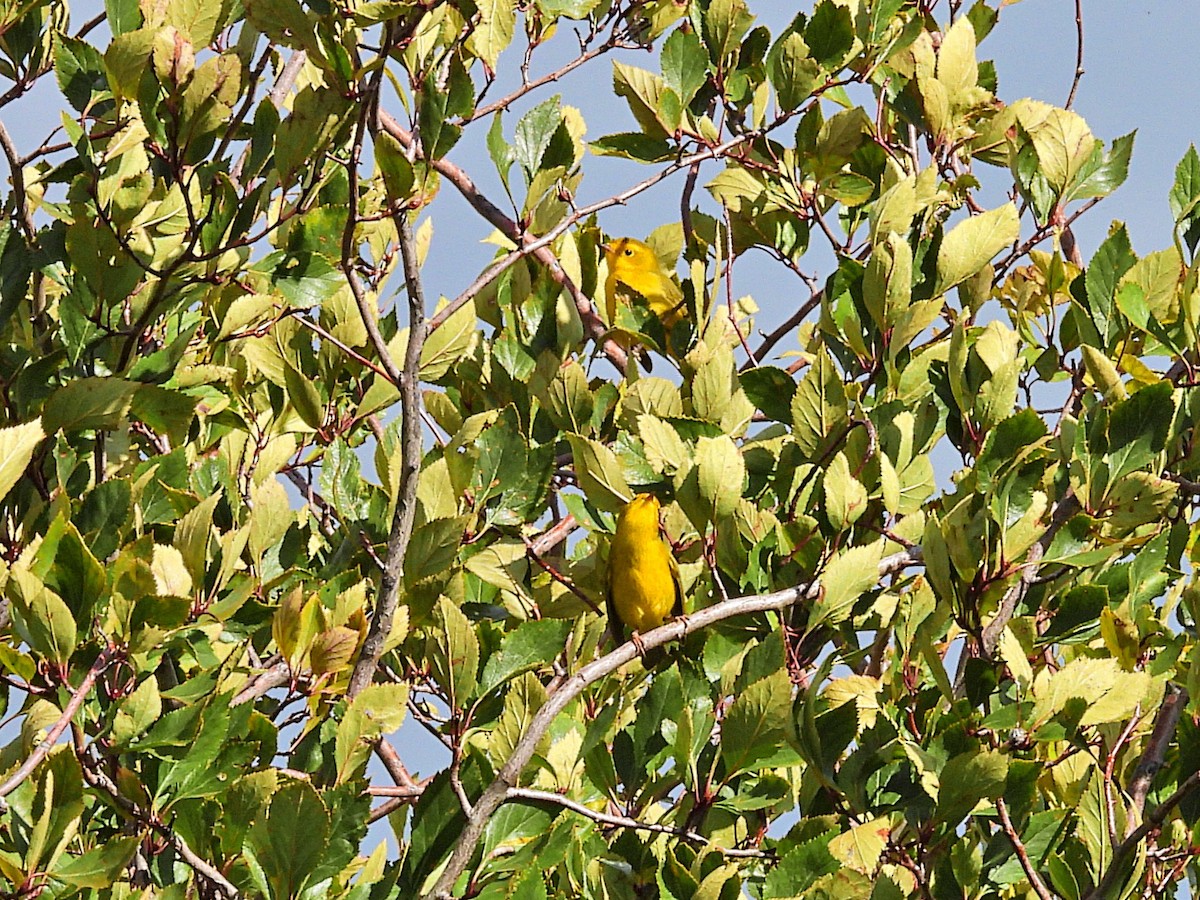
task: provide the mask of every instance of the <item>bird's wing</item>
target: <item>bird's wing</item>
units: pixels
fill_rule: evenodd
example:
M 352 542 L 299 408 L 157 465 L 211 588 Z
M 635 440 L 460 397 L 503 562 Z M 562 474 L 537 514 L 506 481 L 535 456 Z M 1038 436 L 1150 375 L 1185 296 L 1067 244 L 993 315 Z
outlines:
M 625 642 L 624 625 L 616 608 L 613 596 L 611 570 L 612 562 L 610 557 L 606 578 L 605 593 L 606 609 L 608 620 L 608 627 L 615 644 L 619 646 Z
M 668 557 L 674 592 L 674 600 L 671 612 L 671 617 L 678 617 L 684 615 L 683 598 L 681 584 L 681 578 L 677 561 L 674 556 L 670 551 L 670 545 L 668 541 Z

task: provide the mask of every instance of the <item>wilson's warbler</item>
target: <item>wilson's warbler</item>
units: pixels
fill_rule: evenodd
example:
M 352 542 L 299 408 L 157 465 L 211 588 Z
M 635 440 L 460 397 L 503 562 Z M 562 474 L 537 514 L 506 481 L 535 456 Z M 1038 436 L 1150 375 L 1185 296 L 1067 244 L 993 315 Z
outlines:
M 610 327 L 615 325 L 618 303 L 631 304 L 634 294 L 640 294 L 668 330 L 687 313 L 682 290 L 660 263 L 653 249 L 641 241 L 626 237 L 603 245 L 608 272 L 605 284 L 607 314 Z
M 618 516 L 615 535 L 609 551 L 607 603 L 610 630 L 617 644 L 624 643 L 626 627 L 632 631 L 630 638 L 641 648 L 639 632 L 648 631 L 683 613 L 683 602 L 677 563 L 660 531 L 659 500 L 651 494 L 639 494 L 623 507 Z M 653 665 L 653 659 L 648 657 L 647 665 Z

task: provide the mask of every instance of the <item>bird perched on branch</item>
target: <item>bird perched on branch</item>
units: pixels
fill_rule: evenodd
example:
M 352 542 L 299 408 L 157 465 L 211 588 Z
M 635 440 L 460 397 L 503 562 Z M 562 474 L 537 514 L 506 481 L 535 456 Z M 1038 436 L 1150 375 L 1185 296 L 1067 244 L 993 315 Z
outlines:
M 688 313 L 682 290 L 662 264 L 652 247 L 636 239 L 624 237 L 602 245 L 608 270 L 605 283 L 606 305 L 609 328 L 615 327 L 619 304 L 632 305 L 638 296 L 642 298 L 667 331 Z
M 610 631 L 618 644 L 625 642 L 625 629 L 632 631 L 629 639 L 636 644 L 648 667 L 652 667 L 664 654 L 652 650 L 648 652 L 641 646 L 640 633 L 651 630 L 684 613 L 682 593 L 677 563 L 662 533 L 659 519 L 660 501 L 652 494 L 639 494 L 622 508 L 618 516 L 616 530 L 609 552 L 607 602 Z

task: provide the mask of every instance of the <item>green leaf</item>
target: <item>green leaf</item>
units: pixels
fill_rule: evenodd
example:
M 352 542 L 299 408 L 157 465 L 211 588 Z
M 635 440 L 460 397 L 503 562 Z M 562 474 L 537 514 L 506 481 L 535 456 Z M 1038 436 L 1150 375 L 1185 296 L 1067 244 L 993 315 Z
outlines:
M 613 89 L 617 96 L 624 98 L 645 136 L 654 139 L 663 139 L 670 133 L 659 119 L 659 110 L 662 94 L 666 87 L 662 79 L 647 70 L 613 61 Z
M 593 153 L 603 156 L 615 156 L 646 163 L 667 161 L 674 158 L 675 152 L 671 144 L 664 135 L 652 136 L 638 132 L 613 134 L 602 137 L 590 143 Z
M 701 33 L 709 52 L 709 58 L 713 63 L 722 64 L 739 45 L 742 39 L 753 23 L 754 17 L 750 12 L 744 0 L 712 0 L 704 14 Z
M 376 136 L 374 142 L 375 159 L 384 180 L 389 200 L 394 203 L 408 199 L 415 184 L 415 174 L 413 166 L 404 149 L 397 140 L 385 131 L 381 130 Z
M 821 81 L 821 70 L 817 61 L 811 57 L 809 48 L 801 36 L 792 31 L 784 36 L 773 49 L 769 58 L 768 73 L 777 95 L 779 105 L 783 111 L 794 111 L 807 98 Z M 821 5 L 832 5 L 827 2 Z
M 601 443 L 578 435 L 570 434 L 567 439 L 571 447 L 576 473 L 580 486 L 589 502 L 603 510 L 616 512 L 633 497 L 634 492 L 626 482 L 622 466 L 613 451 Z
M 101 845 L 77 857 L 61 856 L 50 872 L 55 879 L 78 888 L 104 889 L 110 887 L 122 874 L 141 842 L 141 836 L 134 835 L 109 839 Z
M 1076 183 L 1069 191 L 1065 199 L 1076 200 L 1107 196 L 1119 188 L 1127 179 L 1136 131 L 1115 139 L 1106 154 L 1098 144 L 1090 160 L 1076 175 Z
M 784 370 L 769 366 L 759 366 L 739 373 L 739 382 L 747 397 L 761 412 L 769 418 L 779 422 L 790 423 L 792 418 L 791 409 L 792 399 L 797 389 L 796 381 Z
M 781 669 L 767 677 L 756 681 L 739 694 L 727 711 L 721 730 L 721 753 L 729 774 L 769 767 L 768 763 L 778 754 L 781 745 L 786 744 L 791 714 L 791 688 L 786 671 Z
M 75 620 L 69 608 L 62 599 L 26 568 L 14 568 L 11 573 L 7 592 L 11 600 L 14 624 L 22 639 L 35 651 L 58 665 L 66 665 L 77 646 L 77 632 Z
M 288 392 L 288 398 L 303 422 L 314 430 L 320 429 L 324 421 L 324 405 L 316 386 L 311 379 L 304 376 L 292 365 L 285 361 L 283 367 L 285 382 Z
M 661 52 L 661 61 L 663 80 L 675 93 L 684 108 L 688 105 L 708 79 L 708 61 L 699 38 L 692 30 L 676 29 L 664 43 Z
M 84 41 L 60 32 L 53 43 L 55 77 L 64 96 L 78 112 L 82 112 L 90 106 L 95 96 L 107 92 L 108 85 L 103 58 L 93 46 Z
M 533 672 L 527 672 L 511 682 L 504 698 L 503 709 L 489 744 L 489 755 L 495 768 L 499 770 L 512 755 L 515 748 L 529 728 L 535 715 L 547 700 L 546 690 Z M 543 754 L 550 747 L 550 734 L 542 734 L 538 749 Z
M 431 638 L 430 655 L 433 666 L 433 677 L 446 691 L 452 706 L 457 709 L 462 707 L 473 694 L 476 688 L 480 649 L 475 630 L 463 612 L 451 601 L 444 596 L 439 599 L 435 612 L 435 630 Z
M 275 897 L 297 897 L 306 885 L 311 871 L 320 863 L 328 845 L 330 817 L 316 790 L 308 782 L 293 781 L 286 784 L 272 799 L 267 813 L 252 828 L 247 838 L 247 849 L 252 853 L 254 862 L 261 868 Z
M 480 18 L 468 41 L 468 47 L 491 68 L 495 67 L 501 52 L 511 44 L 514 35 L 516 18 L 514 0 L 477 0 L 476 5 Z
M 520 163 L 525 173 L 527 180 L 531 181 L 540 168 L 543 157 L 562 121 L 559 95 L 555 95 L 531 109 L 519 120 L 515 132 L 512 151 L 516 161 Z
M 847 400 L 844 386 L 826 350 L 822 348 L 798 386 L 791 401 L 791 416 L 796 443 L 808 458 L 815 459 L 823 448 L 827 439 L 845 423 L 847 414 Z
M 337 728 L 335 747 L 335 758 L 339 783 L 345 780 L 365 765 L 370 752 L 369 743 L 380 736 L 392 733 L 399 729 L 406 715 L 409 689 L 407 684 L 371 684 L 353 698 Z
M 825 501 L 824 510 L 831 526 L 835 531 L 840 531 L 859 519 L 866 510 L 868 496 L 866 488 L 852 473 L 845 454 L 839 452 L 834 456 L 824 474 L 823 483 Z
M 45 436 L 42 426 L 42 421 L 40 417 L 24 424 L 0 429 L 0 501 L 4 498 L 16 483 L 20 480 L 32 457 L 33 451 Z
M 840 66 L 853 45 L 854 35 L 854 26 L 850 9 L 831 0 L 821 0 L 814 8 L 804 34 L 804 38 L 811 55 L 825 70 L 833 70 Z
M 1156 455 L 1164 449 L 1175 413 L 1175 402 L 1170 382 L 1160 382 L 1143 389 L 1119 404 L 1112 410 L 1109 426 L 1107 459 L 1110 467 L 1110 484 L 1128 473 L 1148 466 Z
M 810 612 L 808 626 L 810 632 L 820 624 L 836 625 L 847 618 L 855 602 L 865 592 L 875 587 L 880 582 L 879 567 L 885 542 L 881 539 L 869 545 L 852 547 L 839 553 L 826 567 L 820 578 L 821 591 Z
M 746 475 L 745 463 L 734 441 L 726 435 L 715 437 L 702 436 L 697 440 L 694 456 L 694 467 L 681 471 L 676 477 L 677 498 L 696 526 L 701 529 L 708 523 L 716 524 L 727 518 L 736 508 L 740 500 Z
M 1019 235 L 1019 217 L 1015 205 L 1009 203 L 1001 207 L 966 219 L 946 233 L 938 252 L 935 294 L 942 294 L 976 274 L 1007 246 L 1013 243 Z
M 484 694 L 504 683 L 518 674 L 551 663 L 563 650 L 572 627 L 570 620 L 556 619 L 544 619 L 519 623 L 512 631 L 506 634 L 500 648 L 491 654 L 485 663 L 479 686 L 479 694 Z
M 1008 761 L 1003 753 L 987 750 L 961 754 L 950 759 L 939 774 L 939 786 L 937 810 L 938 818 L 950 826 L 956 825 L 983 799 L 993 799 L 1003 794 L 1008 770 Z
M 496 168 L 506 192 L 511 196 L 511 190 L 509 184 L 509 173 L 517 158 L 515 150 L 504 138 L 503 129 L 503 111 L 498 111 L 493 117 L 492 122 L 486 137 L 486 143 L 489 154 Z
M 140 385 L 119 378 L 89 377 L 74 380 L 55 391 L 47 400 L 42 414 L 42 426 L 49 435 L 61 429 L 70 430 L 115 429 L 129 412 Z

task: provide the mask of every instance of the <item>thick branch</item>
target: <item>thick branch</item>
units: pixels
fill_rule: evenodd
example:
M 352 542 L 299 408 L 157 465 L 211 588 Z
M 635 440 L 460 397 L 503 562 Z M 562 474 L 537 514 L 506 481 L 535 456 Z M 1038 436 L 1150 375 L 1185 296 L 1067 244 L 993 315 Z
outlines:
M 452 887 L 470 862 L 477 844 L 490 817 L 508 797 L 508 790 L 515 788 L 538 743 L 557 716 L 588 686 L 605 677 L 645 652 L 735 616 L 759 612 L 782 610 L 804 600 L 814 600 L 820 593 L 820 583 L 812 583 L 768 594 L 738 598 L 720 602 L 688 616 L 679 618 L 641 635 L 640 647 L 631 642 L 624 643 L 611 652 L 584 666 L 566 680 L 540 709 L 494 780 L 483 792 L 476 803 L 441 875 L 425 897 L 449 898 Z M 886 558 L 879 563 L 880 578 L 921 562 L 920 547 L 915 547 Z
M 253 678 L 235 695 L 230 705 L 234 706 L 259 699 L 271 690 L 290 683 L 293 676 L 290 665 L 284 661 L 275 664 L 264 670 Z
M 371 682 L 391 631 L 403 577 L 405 559 L 415 520 L 416 498 L 422 452 L 422 439 L 420 419 L 419 373 L 420 359 L 427 332 L 425 302 L 414 241 L 407 213 L 403 212 L 396 217 L 409 306 L 409 328 L 403 377 L 400 383 L 402 414 L 402 459 L 397 502 L 387 546 L 387 556 L 379 594 L 369 629 L 349 683 L 348 693 L 352 698 Z
M 1174 808 L 1185 798 L 1200 785 L 1200 771 L 1196 771 L 1184 780 L 1170 797 L 1145 818 L 1143 823 L 1113 849 L 1113 856 L 1108 868 L 1100 881 L 1083 900 L 1109 900 L 1119 880 L 1127 876 L 1125 865 L 1128 858 L 1146 836 L 1160 827 Z
M 0 785 L 0 798 L 4 798 L 17 788 L 37 767 L 45 758 L 78 712 L 90 693 L 97 679 L 120 655 L 116 648 L 107 647 L 99 654 L 64 708 L 61 715 L 32 753 L 10 778 Z M 7 804 L 0 799 L 0 814 L 8 811 Z
M 1126 836 L 1133 833 L 1136 819 L 1140 819 L 1144 811 L 1148 793 L 1155 776 L 1162 767 L 1167 749 L 1174 738 L 1179 719 L 1188 702 L 1189 696 L 1186 689 L 1172 684 L 1168 684 L 1153 727 L 1151 735 L 1130 783 L 1129 792 L 1137 816 L 1128 816 Z

